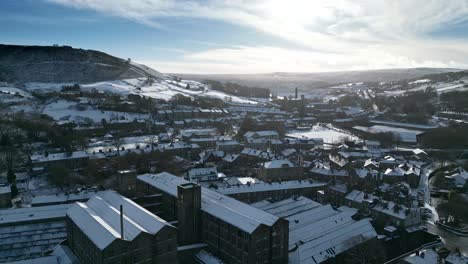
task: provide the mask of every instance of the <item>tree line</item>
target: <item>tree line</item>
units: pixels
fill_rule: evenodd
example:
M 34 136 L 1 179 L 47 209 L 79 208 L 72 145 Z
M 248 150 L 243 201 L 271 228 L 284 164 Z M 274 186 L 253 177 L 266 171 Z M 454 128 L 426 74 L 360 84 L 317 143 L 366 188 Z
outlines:
M 206 80 L 202 82 L 208 85 L 210 85 L 211 89 L 224 92 L 230 94 L 240 96 L 248 97 L 252 97 L 269 98 L 270 94 L 270 90 L 266 88 L 252 87 L 242 85 L 234 83 L 229 82 L 225 83 L 222 83 L 218 81 L 210 80 Z

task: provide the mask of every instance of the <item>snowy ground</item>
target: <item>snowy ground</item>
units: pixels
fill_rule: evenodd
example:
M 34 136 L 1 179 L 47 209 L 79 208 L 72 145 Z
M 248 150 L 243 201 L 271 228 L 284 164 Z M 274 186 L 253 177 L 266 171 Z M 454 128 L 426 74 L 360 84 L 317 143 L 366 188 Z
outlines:
M 459 84 L 461 83 L 456 84 L 452 83 L 442 83 L 444 84 L 439 84 L 435 86 L 436 89 L 438 94 L 455 91 L 461 91 L 468 90 L 468 88 L 464 87 L 465 84 Z
M 358 138 L 350 134 L 333 129 L 321 126 L 315 125 L 311 130 L 307 131 L 293 130 L 286 134 L 286 136 L 297 138 L 311 138 L 309 139 L 318 138 L 322 138 L 325 143 L 338 143 L 343 141 L 343 139 L 348 138 L 352 140 L 358 140 Z
M 409 82 L 409 84 L 414 84 L 427 83 L 431 81 L 430 79 L 419 79 L 421 80 L 412 81 L 414 82 Z
M 17 103 L 21 102 L 26 101 L 33 97 L 30 93 L 14 87 L 4 86 L 0 86 L 0 102 L 5 103 Z
M 191 97 L 200 97 L 217 98 L 227 102 L 250 104 L 257 104 L 257 101 L 250 99 L 227 94 L 223 92 L 212 90 L 205 85 L 199 82 L 188 80 L 177 81 L 170 79 L 160 79 L 150 83 L 147 82 L 147 78 L 136 78 L 132 79 L 128 79 L 111 81 L 107 81 L 80 85 L 83 91 L 100 91 L 122 95 L 139 94 L 157 99 L 167 100 L 171 99 L 174 95 L 179 94 Z M 63 85 L 71 85 L 68 83 L 28 83 L 25 85 L 27 90 L 34 91 L 60 91 Z
M 32 98 L 32 95 L 29 93 L 23 90 L 13 87 L 7 87 L 4 86 L 0 87 L 0 93 L 8 94 L 12 95 L 16 95 L 17 94 L 25 98 Z
M 119 147 L 129 150 L 136 149 L 138 145 L 141 148 L 145 148 L 153 142 L 153 143 L 157 142 L 157 135 L 145 135 L 143 136 L 125 137 L 121 139 L 123 144 Z M 86 152 L 90 154 L 95 153 L 99 153 L 99 151 L 108 152 L 110 148 L 113 151 L 117 151 L 113 145 L 112 147 L 113 139 L 111 138 L 106 140 L 91 142 L 86 150 Z
M 25 89 L 28 91 L 45 92 L 60 91 L 64 85 L 74 85 L 71 83 L 45 83 L 35 82 L 25 83 Z
M 101 122 L 102 119 L 106 119 L 107 121 L 118 120 L 128 120 L 132 121 L 135 119 L 148 119 L 150 115 L 146 114 L 142 114 L 122 112 L 100 110 L 89 107 L 86 110 L 80 111 L 76 108 L 76 102 L 61 100 L 56 101 L 46 105 L 41 113 L 51 116 L 54 120 L 59 121 L 75 121 L 79 122 L 81 121 L 90 120 L 97 123 Z

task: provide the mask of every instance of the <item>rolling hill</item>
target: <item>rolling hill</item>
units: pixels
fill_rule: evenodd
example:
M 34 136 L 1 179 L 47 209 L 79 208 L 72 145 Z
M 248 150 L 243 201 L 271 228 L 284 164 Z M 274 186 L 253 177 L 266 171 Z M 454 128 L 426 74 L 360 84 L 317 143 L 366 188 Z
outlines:
M 79 83 L 85 83 L 132 78 L 147 77 L 164 78 L 164 75 L 143 65 L 138 64 L 97 51 L 91 50 L 78 49 L 67 46 L 31 46 L 9 45 L 0 45 L 0 81 L 17 82 L 22 83 L 33 82 L 56 83 L 74 82 Z

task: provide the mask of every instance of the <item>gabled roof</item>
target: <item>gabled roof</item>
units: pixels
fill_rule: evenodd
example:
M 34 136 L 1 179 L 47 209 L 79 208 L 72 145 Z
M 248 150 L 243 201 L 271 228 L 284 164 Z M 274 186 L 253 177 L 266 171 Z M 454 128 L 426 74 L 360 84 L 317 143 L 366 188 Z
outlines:
M 223 159 L 223 161 L 228 162 L 234 162 L 239 156 L 239 154 L 230 154 L 226 155 Z
M 269 130 L 267 131 L 249 131 L 244 134 L 244 138 L 252 137 L 256 136 L 260 137 L 275 136 L 279 136 L 278 132 L 273 130 Z
M 402 169 L 398 167 L 394 169 L 388 168 L 384 173 L 385 176 L 404 176 L 405 174 L 404 170 L 402 170 Z
M 277 216 L 285 218 L 289 216 L 297 214 L 297 213 L 309 210 L 313 208 L 321 206 L 322 205 L 305 197 L 301 196 L 296 199 L 291 198 L 277 202 L 272 204 L 264 205 L 260 207 L 257 206 L 257 208 L 261 209 Z
M 423 154 L 424 155 L 428 155 L 424 150 L 417 148 L 415 149 L 412 150 L 412 151 L 415 155 L 419 155 Z
M 93 197 L 85 203 L 76 203 L 67 211 L 67 215 L 83 232 L 100 250 L 104 249 L 117 239 L 121 239 L 120 228 L 120 205 L 123 206 L 124 231 L 123 240 L 131 241 L 142 233 L 155 234 L 165 226 L 172 226 L 164 220 L 154 215 L 132 201 L 120 195 L 113 191 L 107 191 Z
M 282 155 L 287 157 L 297 152 L 296 151 L 294 148 L 288 148 L 290 149 L 286 149 L 281 152 Z
M 360 178 L 366 178 L 368 176 L 369 172 L 367 169 L 355 169 L 355 171 L 356 175 Z
M 358 203 L 362 203 L 365 200 L 373 202 L 372 201 L 377 197 L 371 194 L 366 194 L 365 192 L 356 190 L 352 190 L 345 198 L 347 200 L 353 201 Z
M 273 203 L 263 201 L 255 203 L 256 207 L 286 218 L 289 222 L 289 239 L 288 243 L 290 263 L 320 263 L 368 240 L 371 239 L 377 235 L 374 229 L 367 218 L 356 222 L 351 217 L 357 213 L 357 209 L 345 207 L 341 207 L 337 210 L 328 205 L 321 205 L 309 199 L 302 197 L 295 199 L 291 198 Z
M 310 180 L 301 180 L 303 181 L 295 180 L 287 181 L 267 183 L 263 182 L 257 182 L 249 184 L 242 184 L 238 186 L 236 185 L 233 186 L 219 187 L 216 191 L 225 195 L 241 193 L 266 192 L 270 191 L 287 190 L 299 189 L 308 188 L 317 188 L 326 186 L 326 183 L 322 182 L 317 182 Z
M 267 162 L 264 163 L 263 166 L 266 169 L 286 168 L 288 168 L 295 167 L 293 163 L 287 159 L 282 159 L 284 160 L 274 160 Z
M 349 176 L 349 175 L 348 171 L 344 170 L 340 170 L 323 168 L 313 168 L 309 171 L 311 172 L 322 175 L 329 176 L 340 176 L 345 177 Z
M 201 210 L 230 224 L 248 233 L 252 233 L 254 231 L 261 225 L 272 226 L 280 219 L 278 217 L 224 195 L 206 188 L 202 187 L 201 192 L 202 197 Z M 169 173 L 164 172 L 157 174 L 145 174 L 137 176 L 138 179 L 174 197 L 177 197 L 177 186 L 181 184 L 190 183 L 183 179 Z
M 194 168 L 188 171 L 188 176 L 191 177 L 201 176 L 213 174 L 217 174 L 217 168 L 215 167 L 208 167 L 204 168 Z

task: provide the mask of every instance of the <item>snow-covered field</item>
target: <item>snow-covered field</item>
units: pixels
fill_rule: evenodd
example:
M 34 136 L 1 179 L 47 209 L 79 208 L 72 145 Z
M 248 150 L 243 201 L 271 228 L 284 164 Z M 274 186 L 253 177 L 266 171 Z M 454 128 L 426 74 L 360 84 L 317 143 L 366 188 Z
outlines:
M 0 86 L 0 102 L 5 103 L 16 103 L 28 100 L 33 97 L 30 93 L 14 87 L 4 86 Z
M 8 94 L 12 95 L 16 95 L 17 94 L 24 97 L 25 98 L 32 98 L 32 95 L 29 93 L 23 90 L 13 87 L 0 87 L 0 93 Z
M 227 102 L 241 103 L 246 104 L 258 104 L 255 100 L 249 99 L 227 94 L 223 92 L 212 90 L 205 85 L 199 82 L 187 80 L 176 81 L 171 79 L 157 80 L 151 83 L 147 82 L 147 78 L 136 78 L 132 79 L 128 79 L 111 81 L 107 81 L 87 84 L 80 84 L 82 91 L 100 91 L 122 95 L 137 94 L 157 99 L 167 100 L 171 99 L 174 95 L 179 94 L 191 97 L 200 97 L 217 98 Z M 56 91 L 60 91 L 63 85 L 71 85 L 68 83 L 28 83 L 25 85 L 27 90 Z
M 341 132 L 337 130 L 321 126 L 313 126 L 312 130 L 307 131 L 293 130 L 286 134 L 286 136 L 297 138 L 308 138 L 310 139 L 319 138 L 323 139 L 324 143 L 337 143 L 341 142 L 345 139 L 358 140 L 358 138 L 352 135 L 347 133 Z
M 431 81 L 428 79 L 419 80 L 414 82 L 410 82 L 409 84 L 421 84 L 417 86 L 408 90 L 409 91 L 414 91 L 425 90 L 428 86 L 434 87 L 438 94 L 455 91 L 459 91 L 468 90 L 468 89 L 465 85 L 467 81 L 466 77 L 459 80 L 451 82 L 441 82 L 434 84 L 429 84 L 427 83 Z
M 64 85 L 74 85 L 71 83 L 48 83 L 32 82 L 28 82 L 30 83 L 25 83 L 25 89 L 28 91 L 45 92 L 60 91 Z
M 457 83 L 459 84 L 453 83 L 443 83 L 435 85 L 436 90 L 439 94 L 453 91 L 457 91 L 468 90 L 468 88 L 464 87 L 465 84 L 461 83 L 463 84 Z
M 412 81 L 414 82 L 409 82 L 409 84 L 416 84 L 427 83 L 431 81 L 430 79 L 419 79 L 421 80 Z
M 107 111 L 95 109 L 88 107 L 88 109 L 81 111 L 76 108 L 77 103 L 63 100 L 60 100 L 53 102 L 46 105 L 41 113 L 51 116 L 54 120 L 59 121 L 76 121 L 78 122 L 87 120 L 91 120 L 97 123 L 101 122 L 102 119 L 106 119 L 107 121 L 118 120 L 129 120 L 131 121 L 135 119 L 147 119 L 149 118 L 148 114 L 142 114 L 122 112 L 111 111 Z

